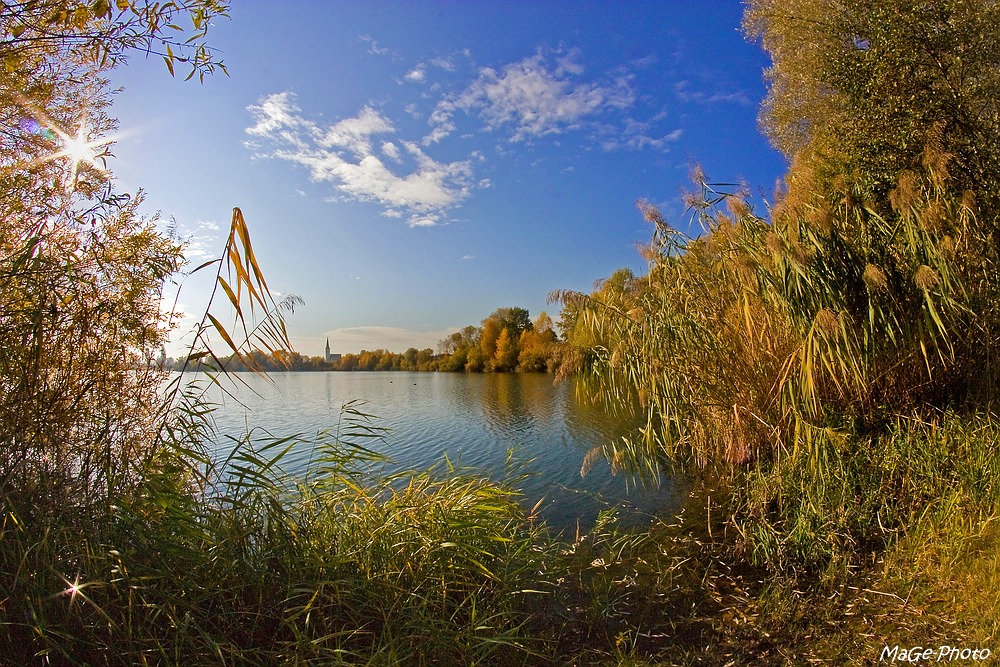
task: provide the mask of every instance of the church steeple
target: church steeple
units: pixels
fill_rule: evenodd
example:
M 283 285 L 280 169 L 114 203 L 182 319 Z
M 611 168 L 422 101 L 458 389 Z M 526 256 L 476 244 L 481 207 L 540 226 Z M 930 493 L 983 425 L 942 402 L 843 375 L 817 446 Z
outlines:
M 330 350 L 329 338 L 327 337 L 326 341 L 325 354 L 325 360 L 329 362 L 330 360 L 331 355 Z

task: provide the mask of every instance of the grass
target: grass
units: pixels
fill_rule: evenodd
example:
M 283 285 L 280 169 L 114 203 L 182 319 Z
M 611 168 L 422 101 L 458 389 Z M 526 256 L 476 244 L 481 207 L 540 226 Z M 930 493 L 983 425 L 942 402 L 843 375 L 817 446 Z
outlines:
M 623 387 L 621 395 L 652 411 L 643 438 L 605 453 L 621 469 L 656 473 L 671 447 L 693 437 L 731 464 L 714 479 L 706 473 L 678 519 L 639 530 L 611 510 L 573 543 L 558 542 L 520 503 L 516 466 L 502 483 L 450 467 L 391 476 L 378 474 L 379 457 L 365 446 L 384 431 L 355 405 L 346 406 L 335 429 L 309 437 L 274 438 L 257 432 L 230 438 L 234 452 L 220 461 L 209 455 L 211 408 L 198 390 L 175 385 L 165 411 L 126 401 L 98 421 L 97 446 L 82 429 L 46 427 L 61 448 L 58 462 L 22 445 L 23 434 L 11 427 L 4 451 L 7 474 L 0 489 L 0 573 L 9 585 L 0 591 L 0 648 L 16 663 L 71 665 L 614 665 L 871 664 L 884 645 L 989 644 L 1000 624 L 997 602 L 982 593 L 999 589 L 1000 423 L 985 407 L 894 414 L 873 410 L 833 426 L 810 424 L 804 446 L 778 447 L 772 456 L 748 456 L 769 446 L 746 447 L 747 437 L 763 443 L 780 432 L 706 403 L 701 432 L 677 430 L 656 416 L 657 401 L 703 397 L 691 388 L 666 379 L 646 394 Z M 213 329 L 238 354 L 250 354 L 228 334 L 238 329 L 272 347 L 283 343 L 282 306 L 269 299 L 237 210 L 226 254 L 235 286 L 220 282 L 238 316 L 230 330 L 208 315 L 199 335 Z M 608 363 L 661 379 L 670 375 L 627 348 L 605 349 Z M 309 474 L 298 478 L 283 471 L 284 454 L 297 445 L 314 451 Z M 745 388 L 767 385 L 754 369 L 736 383 Z M 240 294 L 267 316 L 256 325 Z M 698 288 L 715 289 L 718 281 L 705 279 Z M 635 342 L 663 343 L 645 334 Z M 158 386 L 151 375 L 140 386 Z
M 759 472 L 699 485 L 678 519 L 637 534 L 620 530 L 609 516 L 590 534 L 561 554 L 560 592 L 550 602 L 562 615 L 560 653 L 574 655 L 566 664 L 619 665 L 672 665 L 875 664 L 885 646 L 951 646 L 992 648 L 1000 623 L 1000 608 L 993 593 L 1000 585 L 997 467 L 1000 463 L 1000 430 L 992 413 L 970 414 L 943 413 L 936 422 L 902 418 L 886 436 L 844 444 L 833 479 L 822 485 L 808 479 L 808 466 L 788 466 L 779 476 L 753 479 Z
M 344 665 L 669 665 L 872 664 L 884 645 L 988 646 L 1000 627 L 1000 604 L 984 591 L 1000 590 L 1000 491 L 993 473 L 1000 465 L 1000 430 L 993 415 L 942 414 L 936 423 L 902 418 L 887 437 L 842 444 L 835 475 L 823 486 L 808 480 L 809 467 L 792 465 L 764 479 L 721 479 L 698 487 L 677 519 L 638 530 L 613 510 L 601 514 L 594 528 L 571 543 L 557 541 L 522 507 L 513 486 L 449 468 L 383 478 L 363 436 L 380 437 L 378 426 L 354 406 L 346 406 L 339 428 L 311 439 L 317 453 L 305 480 L 283 474 L 280 461 L 293 439 L 246 436 L 228 459 L 214 463 L 166 451 L 147 469 L 143 484 L 101 512 L 30 518 L 31 498 L 5 497 L 0 533 L 0 567 L 11 584 L 0 599 L 0 642 L 9 658 L 25 664 Z
M 303 485 L 279 471 L 290 439 L 250 438 L 210 477 L 215 484 L 195 491 L 175 472 L 150 475 L 132 498 L 119 498 L 110 513 L 75 522 L 71 511 L 44 522 L 26 522 L 16 498 L 5 498 L 0 545 L 0 563 L 13 585 L 0 601 L 0 644 L 9 648 L 8 657 L 29 665 L 41 658 L 57 664 L 523 664 L 541 651 L 542 644 L 523 633 L 525 599 L 543 594 L 538 578 L 547 556 L 546 544 L 510 488 L 465 474 L 439 475 L 429 472 L 386 478 L 362 472 L 374 456 L 355 442 L 327 435 L 319 438 L 316 473 Z M 367 417 L 348 407 L 349 432 L 365 432 Z

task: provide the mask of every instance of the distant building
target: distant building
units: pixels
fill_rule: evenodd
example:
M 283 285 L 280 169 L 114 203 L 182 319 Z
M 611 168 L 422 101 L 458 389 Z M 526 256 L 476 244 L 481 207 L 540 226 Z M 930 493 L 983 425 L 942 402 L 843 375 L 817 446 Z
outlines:
M 335 354 L 331 354 L 329 341 L 328 337 L 326 341 L 325 354 L 325 362 L 340 362 L 342 355 L 339 353 Z

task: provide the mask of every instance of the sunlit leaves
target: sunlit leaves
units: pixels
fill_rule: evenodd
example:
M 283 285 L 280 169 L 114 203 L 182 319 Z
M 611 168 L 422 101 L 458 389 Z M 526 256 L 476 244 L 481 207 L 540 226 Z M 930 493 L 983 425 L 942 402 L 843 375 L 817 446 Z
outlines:
M 836 160 L 831 173 L 865 177 L 882 198 L 893 187 L 898 171 L 917 165 L 925 147 L 935 135 L 940 148 L 954 158 L 950 166 L 957 191 L 972 187 L 986 188 L 1000 176 L 997 148 L 986 137 L 997 135 L 1000 118 L 995 112 L 1000 83 L 1000 5 L 992 0 L 951 0 L 947 2 L 911 3 L 854 1 L 839 3 L 810 0 L 755 0 L 749 3 L 744 25 L 772 56 L 773 65 L 767 72 L 770 90 L 762 112 L 762 125 L 776 146 L 791 159 L 807 156 L 825 161 Z
M 0 43 L 0 57 L 9 71 L 15 71 L 25 59 L 30 59 L 39 53 L 77 59 L 90 67 L 100 70 L 119 64 L 132 49 L 162 55 L 171 76 L 177 63 L 182 63 L 191 68 L 187 78 L 197 75 L 202 78 L 218 69 L 225 72 L 225 68 L 207 44 L 206 39 L 212 18 L 228 16 L 228 3 L 223 0 L 185 0 L 177 2 L 160 2 L 116 0 L 114 7 L 106 0 L 94 0 L 90 2 L 62 2 L 58 0 L 43 0 L 7 6 L 0 15 L 0 27 L 12 38 Z

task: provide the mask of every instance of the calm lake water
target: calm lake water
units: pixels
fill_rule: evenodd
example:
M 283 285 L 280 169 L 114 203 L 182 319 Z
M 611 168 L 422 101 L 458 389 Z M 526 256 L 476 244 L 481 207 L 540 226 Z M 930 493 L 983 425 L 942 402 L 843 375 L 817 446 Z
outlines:
M 595 462 L 585 477 L 579 473 L 587 451 L 622 436 L 630 426 L 577 399 L 572 381 L 553 385 L 553 376 L 546 374 L 490 374 L 375 372 L 276 373 L 270 381 L 250 374 L 240 374 L 257 393 L 242 389 L 238 395 L 244 407 L 214 391 L 209 394 L 221 406 L 215 417 L 219 433 L 238 435 L 250 428 L 263 428 L 276 437 L 300 433 L 311 437 L 321 430 L 335 428 L 344 402 L 362 400 L 361 410 L 376 416 L 375 425 L 389 429 L 382 441 L 370 440 L 365 445 L 390 457 L 389 472 L 438 466 L 442 471 L 445 455 L 457 467 L 472 468 L 497 480 L 503 479 L 507 451 L 513 447 L 531 475 L 517 484 L 529 508 L 542 498 L 539 513 L 556 530 L 569 532 L 590 527 L 600 510 L 619 505 L 629 516 L 628 522 L 642 524 L 654 517 L 676 514 L 685 491 L 672 479 L 661 479 L 659 484 L 643 486 L 625 473 L 614 474 L 603 457 Z M 309 447 L 299 447 L 288 454 L 284 468 L 293 472 L 304 472 L 310 459 Z

